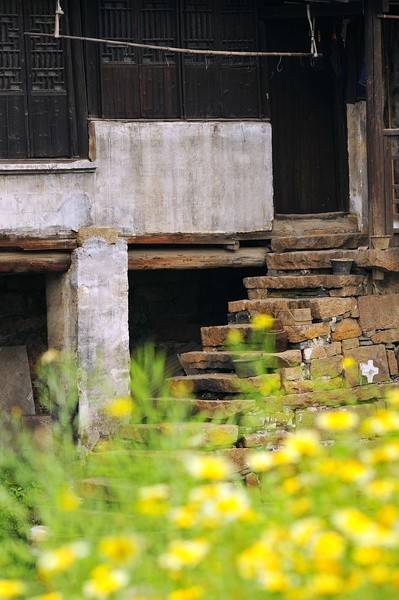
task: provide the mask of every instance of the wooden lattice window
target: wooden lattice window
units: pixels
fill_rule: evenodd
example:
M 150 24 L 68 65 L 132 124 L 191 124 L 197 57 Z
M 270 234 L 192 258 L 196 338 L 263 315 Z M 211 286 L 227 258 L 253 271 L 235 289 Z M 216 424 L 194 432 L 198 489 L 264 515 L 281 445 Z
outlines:
M 258 59 L 221 57 L 211 58 L 117 47 L 104 44 L 100 55 L 101 68 L 102 116 L 110 118 L 238 118 L 263 116 L 260 97 L 260 69 Z M 100 0 L 98 5 L 99 15 L 99 32 L 102 37 L 160 45 L 215 49 L 254 50 L 258 48 L 256 5 L 255 0 Z
M 73 155 L 71 123 L 71 100 L 68 91 L 65 45 L 61 41 L 45 37 L 25 37 L 24 32 L 50 33 L 54 25 L 54 2 L 50 0 L 0 0 L 0 158 L 7 159 L 29 158 L 68 157 Z

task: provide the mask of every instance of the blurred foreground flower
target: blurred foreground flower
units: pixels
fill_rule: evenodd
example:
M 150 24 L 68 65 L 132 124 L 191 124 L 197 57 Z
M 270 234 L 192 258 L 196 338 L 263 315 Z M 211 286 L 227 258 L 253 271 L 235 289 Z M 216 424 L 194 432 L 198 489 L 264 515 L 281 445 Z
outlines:
M 83 541 L 79 541 L 58 548 L 54 550 L 49 550 L 44 552 L 39 556 L 38 563 L 39 572 L 45 575 L 50 575 L 67 570 L 78 560 L 87 557 L 89 551 L 89 547 L 87 543 Z
M 319 427 L 327 431 L 347 431 L 352 429 L 357 426 L 359 419 L 357 415 L 353 411 L 345 410 L 336 410 L 332 411 L 326 411 L 321 413 L 317 418 L 316 422 Z
M 186 467 L 191 476 L 200 479 L 207 479 L 211 481 L 216 481 L 223 480 L 231 476 L 234 471 L 232 464 L 223 457 L 219 456 L 204 455 L 198 454 L 194 454 L 186 460 Z
M 105 565 L 100 565 L 93 569 L 90 575 L 90 578 L 84 586 L 84 594 L 89 597 L 96 598 L 107 598 L 128 585 L 129 579 L 127 573 L 121 570 L 112 569 L 109 565 L 103 564 Z
M 17 598 L 21 597 L 25 589 L 25 585 L 21 581 L 17 580 L 5 579 L 0 579 L 0 599 L 3 600 Z
M 109 403 L 105 408 L 105 413 L 109 416 L 116 419 L 124 419 L 129 417 L 132 415 L 134 408 L 134 404 L 133 400 L 129 397 L 120 397 L 112 400 Z
M 98 549 L 100 554 L 106 559 L 119 564 L 124 564 L 136 558 L 139 552 L 140 546 L 139 539 L 133 535 L 121 535 L 117 536 L 109 536 L 104 538 L 99 542 Z
M 273 325 L 274 321 L 273 317 L 267 314 L 257 314 L 252 318 L 251 323 L 251 327 L 256 331 L 270 330 Z
M 171 542 L 166 552 L 160 556 L 159 562 L 161 567 L 167 570 L 174 571 L 178 571 L 186 567 L 194 567 L 202 561 L 208 552 L 210 547 L 208 542 L 200 537 L 196 539 L 186 540 L 175 540 Z

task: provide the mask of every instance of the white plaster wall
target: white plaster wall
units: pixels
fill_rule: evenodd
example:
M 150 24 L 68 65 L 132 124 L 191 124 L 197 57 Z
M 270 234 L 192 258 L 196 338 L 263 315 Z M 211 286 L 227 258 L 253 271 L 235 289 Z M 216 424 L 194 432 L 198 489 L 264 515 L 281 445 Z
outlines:
M 359 230 L 366 230 L 368 223 L 368 193 L 367 170 L 367 148 L 366 125 L 366 102 L 359 102 L 354 104 L 347 104 L 347 111 L 348 143 L 349 167 L 350 212 L 357 215 Z
M 273 216 L 272 154 L 270 123 L 259 122 L 123 122 L 95 121 L 96 157 L 98 168 L 95 178 L 95 222 L 100 225 L 115 225 L 134 233 L 248 232 L 271 229 Z
M 168 233 L 251 232 L 271 229 L 273 212 L 271 124 L 263 122 L 142 122 L 94 121 L 96 156 L 96 171 L 89 172 L 88 160 L 67 163 L 0 164 L 0 231 L 17 233 L 38 232 L 42 235 L 59 230 L 68 231 L 91 225 L 119 227 L 125 234 Z

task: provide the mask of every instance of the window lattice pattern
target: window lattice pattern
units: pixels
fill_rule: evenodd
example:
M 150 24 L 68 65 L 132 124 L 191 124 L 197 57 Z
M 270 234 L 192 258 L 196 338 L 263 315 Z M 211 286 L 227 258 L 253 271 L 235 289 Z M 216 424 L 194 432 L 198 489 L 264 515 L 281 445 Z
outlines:
M 18 11 L 18 2 L 9 0 L 0 0 L 0 92 L 14 92 L 23 90 L 21 59 L 21 28 L 20 17 Z
M 57 93 L 66 91 L 65 80 L 64 55 L 61 41 L 46 37 L 40 38 L 33 37 L 30 42 L 31 46 L 31 87 L 33 92 L 50 92 Z M 52 33 L 54 26 L 54 3 L 50 1 L 35 2 L 35 12 L 30 15 L 29 31 L 41 33 Z

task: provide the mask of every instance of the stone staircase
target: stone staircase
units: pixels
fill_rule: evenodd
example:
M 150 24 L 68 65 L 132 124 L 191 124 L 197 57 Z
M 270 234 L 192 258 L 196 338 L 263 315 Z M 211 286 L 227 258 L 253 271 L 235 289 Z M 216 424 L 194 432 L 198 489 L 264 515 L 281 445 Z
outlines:
M 363 415 L 385 405 L 383 399 L 387 388 L 398 374 L 396 346 L 373 342 L 363 325 L 362 317 L 369 298 L 369 281 L 367 272 L 350 275 L 337 275 L 326 273 L 293 274 L 289 272 L 248 278 L 243 281 L 249 298 L 228 303 L 228 324 L 201 329 L 202 351 L 185 353 L 178 357 L 186 375 L 169 379 L 171 395 L 178 397 L 185 391 L 192 393 L 195 410 L 205 412 L 210 423 L 220 427 L 224 417 L 234 420 L 238 436 L 233 445 L 242 450 L 255 447 L 274 448 L 293 428 L 313 426 L 318 411 L 349 405 Z M 270 338 L 270 348 L 274 343 L 274 351 L 266 352 L 259 348 L 241 348 L 238 352 L 228 344 L 238 331 L 241 340 L 251 340 L 251 320 L 258 314 L 268 314 L 274 318 L 274 325 L 265 335 Z M 359 365 L 367 364 L 369 360 L 378 371 L 370 384 L 361 373 Z M 253 372 L 252 365 L 261 359 L 267 359 L 268 373 L 262 377 Z M 270 382 L 270 377 L 274 378 L 273 393 L 262 393 L 262 386 Z M 248 400 L 239 399 L 243 388 L 247 393 Z M 399 310 L 399 295 L 395 296 Z M 344 368 L 345 362 L 354 366 Z

